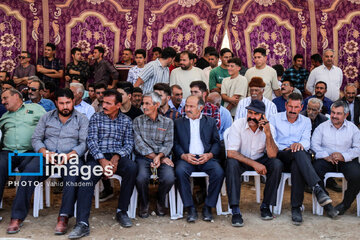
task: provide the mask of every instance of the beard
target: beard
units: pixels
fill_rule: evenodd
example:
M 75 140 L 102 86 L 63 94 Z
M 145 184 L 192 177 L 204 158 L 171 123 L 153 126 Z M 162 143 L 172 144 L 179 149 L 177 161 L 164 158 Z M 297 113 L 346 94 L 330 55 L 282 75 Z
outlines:
M 62 111 L 58 111 L 61 116 L 66 117 L 70 116 L 73 112 L 74 109 L 69 110 L 71 109 L 63 109 Z

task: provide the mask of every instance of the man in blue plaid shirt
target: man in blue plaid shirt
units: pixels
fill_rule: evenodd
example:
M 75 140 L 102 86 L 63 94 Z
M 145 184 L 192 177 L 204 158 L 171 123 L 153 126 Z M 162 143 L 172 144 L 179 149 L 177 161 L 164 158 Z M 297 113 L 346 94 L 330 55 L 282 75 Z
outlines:
M 89 149 L 89 153 L 86 163 L 89 167 L 88 171 L 92 173 L 88 180 L 82 180 L 78 191 L 76 224 L 69 236 L 70 239 L 74 239 L 89 235 L 90 231 L 88 218 L 89 218 L 93 195 L 95 186 L 102 176 L 98 174 L 94 174 L 95 171 L 98 172 L 101 166 L 106 176 L 107 169 L 111 169 L 112 173 L 122 176 L 122 181 L 116 216 L 116 220 L 124 227 L 131 227 L 132 223 L 127 214 L 128 207 L 133 190 L 135 185 L 135 181 L 137 173 L 137 167 L 135 162 L 129 159 L 134 144 L 132 128 L 132 120 L 128 117 L 120 112 L 122 97 L 116 90 L 108 90 L 103 93 L 103 112 L 96 113 L 90 118 L 87 142 Z
M 303 67 L 303 63 L 304 57 L 300 54 L 296 54 L 294 57 L 293 62 L 294 60 L 294 65 L 285 71 L 282 77 L 282 81 L 285 79 L 289 79 L 294 83 L 294 87 L 298 89 L 303 93 L 304 93 L 304 87 L 307 80 L 309 76 L 309 72 L 304 68 Z

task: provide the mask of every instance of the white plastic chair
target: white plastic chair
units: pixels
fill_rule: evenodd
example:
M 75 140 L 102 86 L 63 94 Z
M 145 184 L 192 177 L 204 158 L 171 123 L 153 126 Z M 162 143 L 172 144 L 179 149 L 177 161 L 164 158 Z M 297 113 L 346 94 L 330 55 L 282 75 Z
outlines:
M 181 197 L 179 191 L 177 191 L 177 214 L 178 218 L 182 218 L 183 216 L 183 202 Z M 221 197 L 221 193 L 220 191 L 218 198 L 218 200 L 216 206 L 217 215 L 225 215 L 230 214 L 229 208 L 228 211 L 223 211 L 222 208 Z M 208 175 L 204 172 L 193 172 L 190 177 L 192 178 L 197 177 L 206 177 L 206 187 L 208 188 L 209 181 L 208 179 Z M 191 190 L 193 190 L 193 183 L 192 185 Z
M 45 183 L 45 201 L 46 207 L 50 207 L 50 193 L 51 179 L 61 178 L 61 176 L 57 174 L 54 174 L 47 179 L 42 183 L 35 187 L 34 193 L 34 197 L 33 216 L 38 218 L 39 214 L 39 210 L 43 209 L 43 192 L 44 186 L 43 186 Z M 98 182 L 95 186 L 94 194 L 95 200 L 95 208 L 99 208 L 99 184 Z M 76 204 L 75 202 L 74 216 L 76 217 Z
M 343 174 L 338 172 L 329 172 L 325 174 L 324 181 L 324 185 L 326 188 L 326 182 L 328 178 L 342 178 L 342 199 L 344 198 L 344 194 L 346 189 L 347 189 L 347 182 Z M 323 215 L 323 207 L 321 207 L 316 198 L 314 193 L 313 192 L 312 196 L 313 214 L 322 215 Z M 357 215 L 359 218 L 360 214 L 360 192 L 357 196 L 356 200 L 357 204 Z
M 286 181 L 288 181 L 288 185 L 291 185 L 291 173 L 282 173 L 281 179 L 278 187 L 277 194 L 277 199 L 276 206 L 273 206 L 273 213 L 279 215 L 281 214 L 282 205 L 284 192 Z

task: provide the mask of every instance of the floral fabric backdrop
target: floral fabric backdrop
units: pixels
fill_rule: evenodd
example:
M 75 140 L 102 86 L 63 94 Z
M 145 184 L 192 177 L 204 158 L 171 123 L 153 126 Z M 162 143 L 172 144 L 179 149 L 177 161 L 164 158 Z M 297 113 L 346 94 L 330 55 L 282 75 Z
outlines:
M 163 38 L 164 44 L 163 42 L 163 47 L 172 47 L 178 52 L 185 50 L 187 50 L 200 56 L 202 54 L 202 50 L 200 46 L 202 46 L 204 42 L 205 31 L 199 26 L 195 26 L 191 19 L 186 19 L 182 21 L 176 28 L 172 29 L 165 34 Z
M 88 56 L 92 51 L 94 46 L 99 46 L 103 47 L 105 51 L 104 55 L 109 61 L 113 62 L 113 51 L 109 50 L 114 48 L 114 42 L 115 34 L 107 27 L 102 26 L 101 21 L 96 17 L 90 16 L 86 18 L 85 22 L 79 22 L 75 27 L 71 29 L 71 43 L 72 47 L 77 47 L 81 48 L 83 56 Z
M 314 10 L 306 0 L 234 0 L 232 6 L 229 0 L 179 0 L 175 1 L 161 0 L 114 0 L 110 1 L 102 0 L 1 0 L 0 5 L 0 69 L 12 70 L 18 63 L 17 57 L 24 48 L 32 54 L 32 63 L 36 62 L 37 58 L 42 55 L 45 41 L 54 42 L 57 46 L 57 57 L 67 64 L 70 49 L 75 46 L 80 46 L 86 56 L 96 44 L 104 44 L 107 54 L 106 58 L 112 62 L 120 60 L 123 48 L 135 49 L 140 47 L 146 49 L 150 59 L 152 47 L 160 45 L 160 47 L 173 46 L 179 51 L 187 49 L 201 56 L 205 46 L 213 46 L 220 49 L 227 24 L 231 49 L 248 67 L 253 65 L 251 51 L 258 46 L 265 46 L 269 52 L 269 65 L 281 63 L 288 68 L 295 52 L 305 55 L 305 67 L 310 68 L 310 56 L 316 51 L 321 54 L 325 48 L 335 48 L 336 63 L 344 72 L 344 84 L 359 80 L 360 8 L 360 0 L 314 0 Z M 310 16 L 312 10 L 315 14 L 316 30 L 311 31 Z M 70 33 L 65 32 L 71 23 Z M 295 38 L 290 34 L 295 32 Z M 318 39 L 311 39 L 316 35 Z M 140 7 L 140 2 L 145 5 Z M 47 1 L 49 5 L 43 5 Z
M 0 2 L 0 71 L 8 71 L 12 72 L 18 64 L 18 58 L 17 58 L 22 50 L 27 50 L 32 56 L 31 64 L 34 64 L 38 58 L 39 46 L 42 46 L 42 23 L 41 19 L 42 15 L 42 11 L 41 0 L 37 0 L 32 2 L 18 1 L 3 1 Z M 20 18 L 24 18 L 26 25 L 26 29 L 21 29 L 21 25 Z M 26 40 L 21 38 L 21 34 L 22 30 L 25 32 Z M 23 49 L 22 45 L 26 45 L 26 49 Z M 11 16 L 9 12 L 12 12 Z
M 14 17 L 10 16 L 6 16 L 5 14 L 1 14 L 0 27 L 0 70 L 3 71 L 12 72 L 15 68 L 18 63 L 18 59 L 17 57 L 21 51 L 21 42 L 20 35 L 21 25 L 19 21 Z
M 359 79 L 360 59 L 360 53 L 359 49 L 360 41 L 360 35 L 359 31 L 360 21 L 360 13 L 358 16 L 354 17 L 351 23 L 343 26 L 343 27 L 339 32 L 339 53 L 338 55 L 339 59 L 339 63 L 338 65 L 343 71 L 346 82 L 353 82 Z
M 160 40 L 162 43 L 160 47 L 169 46 L 175 46 L 178 51 L 187 49 L 184 47 L 190 45 L 186 48 L 197 52 L 201 56 L 204 46 L 213 46 L 219 49 L 221 45 L 224 34 L 226 16 L 230 1 L 224 0 L 214 1 L 216 0 L 179 0 L 166 7 L 166 3 L 170 1 L 160 0 L 145 0 L 144 25 L 144 29 L 142 39 L 142 48 L 146 49 L 148 53 L 148 59 L 151 59 L 151 48 L 158 46 L 159 38 L 159 32 L 163 29 L 170 25 L 173 25 L 181 16 L 190 15 L 197 19 L 197 23 L 189 19 L 183 20 L 178 27 L 169 29 Z M 200 26 L 200 22 L 207 24 L 210 27 L 207 42 L 204 36 L 205 31 Z M 174 40 L 172 36 L 177 34 L 179 38 Z M 180 42 L 175 40 L 182 40 Z
M 261 25 L 256 27 L 250 34 L 251 53 L 255 48 L 261 47 L 265 48 L 267 52 L 268 64 L 272 66 L 276 64 L 280 64 L 286 67 L 290 67 L 292 63 L 291 46 L 290 31 L 282 26 L 278 26 L 274 20 L 269 18 L 265 18 L 261 23 Z
M 247 66 L 250 59 L 252 59 L 252 51 L 255 47 L 263 45 L 267 48 L 269 53 L 268 64 L 282 64 L 286 67 L 290 67 L 292 63 L 292 54 L 291 43 L 295 42 L 296 52 L 305 55 L 305 66 L 309 67 L 311 53 L 310 28 L 310 18 L 309 13 L 303 4 L 298 1 L 294 6 L 290 1 L 287 3 L 277 0 L 255 0 L 247 5 L 243 5 L 248 1 L 235 1 L 232 10 L 231 18 L 229 25 L 230 42 L 236 55 L 240 57 Z M 245 38 L 246 38 L 244 31 L 248 28 L 250 22 L 257 25 L 250 34 L 250 46 L 246 46 Z M 285 22 L 295 30 L 295 39 L 291 40 L 289 30 L 283 26 Z M 261 22 L 257 22 L 263 13 L 271 16 L 264 18 Z M 250 48 L 250 57 L 246 52 L 246 48 Z M 275 18 L 280 19 L 283 23 L 278 22 Z M 253 66 L 253 60 L 251 63 L 249 67 Z

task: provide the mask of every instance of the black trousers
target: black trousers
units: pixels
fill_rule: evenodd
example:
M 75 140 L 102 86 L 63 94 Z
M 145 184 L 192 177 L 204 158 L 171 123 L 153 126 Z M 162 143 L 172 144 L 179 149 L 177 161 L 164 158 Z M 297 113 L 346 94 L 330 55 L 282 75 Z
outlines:
M 137 173 L 137 167 L 135 162 L 126 157 L 121 157 L 118 164 L 115 174 L 122 176 L 122 181 L 120 190 L 120 194 L 117 208 L 123 211 L 127 211 L 130 200 L 135 184 L 136 177 Z M 77 222 L 84 222 L 88 224 L 88 219 L 89 219 L 92 201 L 92 197 L 94 193 L 95 186 L 102 176 L 98 176 L 91 174 L 90 178 L 85 180 L 83 179 L 79 180 L 80 187 L 78 188 L 77 207 Z M 85 164 L 86 165 L 91 167 L 89 171 L 93 172 L 93 168 L 100 165 L 97 160 L 94 159 L 90 153 Z M 114 154 L 108 153 L 104 153 L 106 160 L 110 160 Z
M 190 181 L 190 177 L 192 173 L 198 171 L 207 173 L 209 176 L 209 181 L 208 192 L 207 196 L 205 200 L 205 204 L 210 207 L 215 207 L 218 199 L 218 196 L 222 186 L 224 177 L 224 172 L 217 160 L 211 159 L 207 162 L 201 165 L 193 165 L 181 159 L 176 162 L 175 174 L 176 174 L 177 183 L 182 200 L 185 207 L 190 207 L 194 206 L 192 197 Z
M 281 178 L 281 174 L 283 169 L 283 163 L 278 159 L 274 158 L 270 159 L 265 155 L 261 158 L 254 160 L 266 166 L 267 171 L 266 178 L 266 182 L 265 186 L 264 193 L 263 203 L 274 206 L 276 205 L 277 191 L 279 183 Z M 246 171 L 254 171 L 254 169 L 246 164 L 242 163 L 235 159 L 230 158 L 227 159 L 226 176 L 226 180 L 228 199 L 230 207 L 239 205 L 241 189 L 241 175 Z
M 138 167 L 138 173 L 136 179 L 136 184 L 139 196 L 138 198 L 140 202 L 141 206 L 146 207 L 148 203 L 149 182 L 151 174 L 150 165 L 152 161 L 151 159 L 138 155 L 137 154 L 136 160 Z M 166 195 L 174 184 L 175 182 L 175 177 L 174 168 L 170 166 L 165 164 L 161 164 L 158 169 L 157 172 L 159 179 L 159 184 L 157 198 L 160 205 L 164 206 L 165 204 Z
M 299 207 L 302 205 L 304 197 L 304 190 L 305 182 L 308 186 L 312 187 L 321 181 L 316 172 L 311 162 L 311 158 L 310 154 L 305 151 L 291 152 L 291 150 L 285 151 L 279 151 L 277 156 L 284 164 L 284 172 L 291 172 L 291 181 L 292 185 L 291 190 L 291 207 Z
M 324 177 L 327 172 L 340 172 L 344 174 L 344 176 L 348 183 L 347 188 L 344 195 L 343 203 L 346 208 L 349 208 L 359 192 L 360 188 L 360 165 L 357 158 L 349 162 L 338 162 L 338 169 L 331 163 L 323 159 L 317 159 L 313 164 L 316 171 L 318 175 L 322 180 L 320 184 L 324 189 L 326 191 L 324 187 L 324 182 L 323 184 Z

